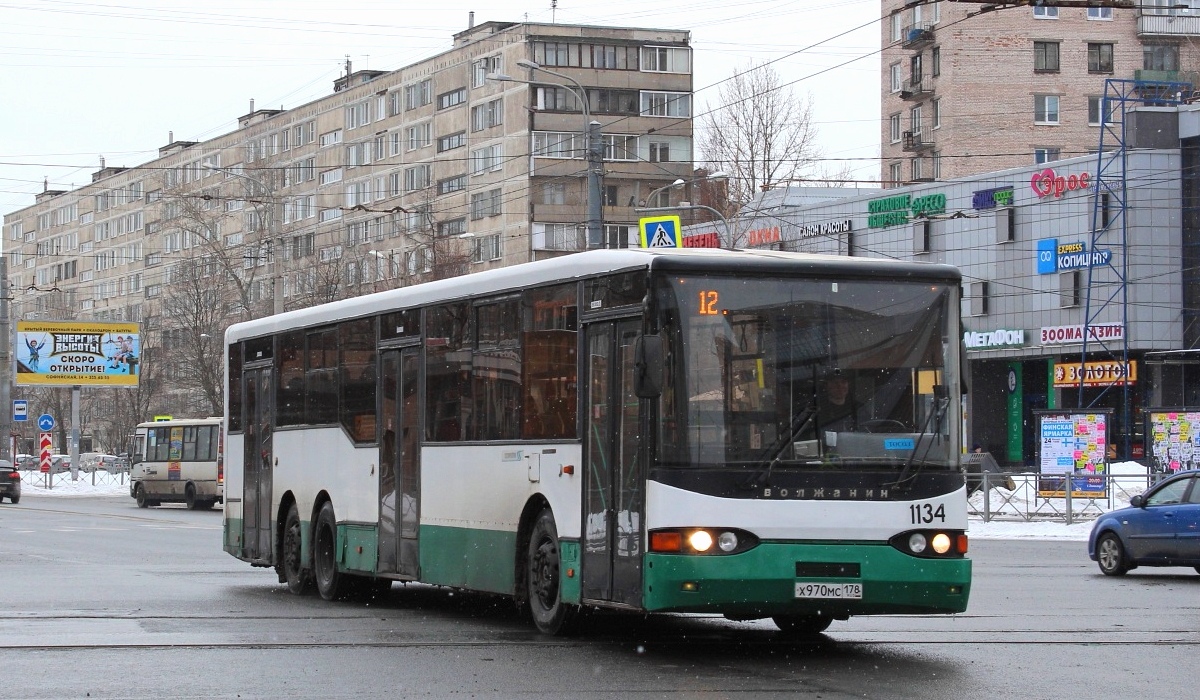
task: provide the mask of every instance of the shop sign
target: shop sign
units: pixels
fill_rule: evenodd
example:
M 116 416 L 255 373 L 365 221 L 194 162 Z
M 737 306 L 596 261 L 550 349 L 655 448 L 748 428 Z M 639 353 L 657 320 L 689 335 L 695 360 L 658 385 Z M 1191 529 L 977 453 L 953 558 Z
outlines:
M 1110 250 L 1098 250 L 1088 251 L 1086 242 L 1074 242 L 1059 244 L 1056 239 L 1044 239 L 1037 242 L 1037 274 L 1052 274 L 1061 271 L 1107 265 L 1111 262 L 1112 254 Z
M 1042 345 L 1067 344 L 1075 344 L 1083 342 L 1084 333 L 1082 325 L 1043 327 L 1040 332 L 1040 341 Z M 1093 324 L 1088 326 L 1088 335 L 1089 341 L 1098 341 L 1119 340 L 1124 338 L 1124 326 L 1120 323 Z
M 781 238 L 780 227 L 774 226 L 748 230 L 747 232 L 748 246 L 754 246 L 763 245 L 780 242 Z
M 1072 174 L 1064 177 L 1059 175 L 1050 167 L 1033 174 L 1031 178 L 1031 188 L 1039 199 L 1051 196 L 1058 198 L 1068 191 L 1088 190 L 1091 185 L 1091 177 L 1090 173 Z
M 1055 363 L 1054 368 L 1053 384 L 1055 388 L 1096 387 L 1134 385 L 1137 379 L 1136 360 L 1125 363 L 1118 361 L 1105 361 L 1081 363 Z
M 1026 341 L 1026 335 L 1024 329 L 1014 330 L 998 329 L 990 332 L 965 332 L 963 337 L 964 345 L 969 349 L 986 349 L 1004 347 L 1012 347 L 1023 346 Z
M 868 201 L 868 228 L 887 227 L 907 223 L 911 216 L 931 215 L 944 213 L 946 208 L 946 196 L 940 192 L 913 198 L 911 194 L 900 195 Z
M 720 248 L 720 242 L 719 233 L 714 232 L 684 236 L 682 240 L 683 247 L 692 248 Z
M 799 237 L 803 238 L 817 236 L 829 236 L 852 232 L 852 220 L 848 220 L 828 222 L 823 224 L 807 224 L 800 227 L 799 232 Z
M 976 191 L 973 194 L 972 205 L 974 210 L 979 210 L 992 209 L 998 206 L 1006 206 L 1012 204 L 1013 194 L 1013 188 L 1011 185 L 1002 187 Z

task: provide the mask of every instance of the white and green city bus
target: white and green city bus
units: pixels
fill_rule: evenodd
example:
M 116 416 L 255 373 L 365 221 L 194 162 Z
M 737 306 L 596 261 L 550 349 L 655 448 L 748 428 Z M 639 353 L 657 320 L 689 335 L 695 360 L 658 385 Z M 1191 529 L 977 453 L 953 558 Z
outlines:
M 813 634 L 850 615 L 956 613 L 966 609 L 970 585 L 964 481 L 959 466 L 960 275 L 953 266 L 764 251 L 679 250 L 674 252 L 603 249 L 358 297 L 234 325 L 227 332 L 225 551 L 256 566 L 273 567 L 290 590 L 334 599 L 410 581 L 512 595 L 544 633 L 562 633 L 582 609 L 715 613 L 739 620 L 770 618 L 784 631 Z M 826 377 L 841 379 L 849 406 L 835 417 L 823 392 Z

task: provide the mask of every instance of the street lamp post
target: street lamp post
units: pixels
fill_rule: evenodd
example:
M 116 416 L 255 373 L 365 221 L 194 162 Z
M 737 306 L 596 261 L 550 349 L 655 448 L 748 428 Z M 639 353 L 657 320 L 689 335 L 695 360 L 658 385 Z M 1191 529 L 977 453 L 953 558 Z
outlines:
M 574 87 L 555 82 L 543 81 L 549 84 L 567 90 L 575 96 L 581 105 L 585 122 L 585 151 L 587 162 L 587 248 L 604 248 L 602 208 L 601 179 L 603 173 L 604 147 L 599 122 L 592 119 L 586 90 L 581 83 L 572 77 L 546 68 L 535 62 L 522 58 L 515 63 L 519 66 L 525 68 L 532 73 L 538 71 L 552 75 L 571 83 Z M 486 77 L 495 80 L 533 84 L 533 81 L 520 80 L 506 74 L 494 73 Z M 608 241 L 608 247 L 618 247 L 618 242 L 615 239 Z
M 727 219 L 720 211 L 710 206 L 694 204 L 682 200 L 678 205 L 662 207 L 645 207 L 635 208 L 634 211 L 640 213 L 660 213 L 672 211 L 689 211 L 704 210 L 716 215 L 723 223 L 725 238 L 730 248 L 733 244 L 733 234 Z M 643 203 L 650 203 L 656 195 L 665 190 L 683 187 L 689 182 L 681 178 L 667 185 L 652 190 L 646 198 Z M 727 177 L 726 173 L 718 171 L 693 180 L 690 182 L 699 182 L 710 180 L 723 179 Z
M 277 225 L 275 212 L 271 211 L 267 221 L 267 235 L 270 242 L 270 258 L 268 262 L 268 269 L 271 281 L 273 304 L 273 314 L 279 314 L 284 312 L 284 307 L 280 277 L 281 273 L 277 264 Z M 206 169 L 224 173 L 230 176 L 238 177 L 252 183 L 265 193 L 268 189 L 264 183 L 258 179 L 237 171 L 203 162 L 202 167 Z

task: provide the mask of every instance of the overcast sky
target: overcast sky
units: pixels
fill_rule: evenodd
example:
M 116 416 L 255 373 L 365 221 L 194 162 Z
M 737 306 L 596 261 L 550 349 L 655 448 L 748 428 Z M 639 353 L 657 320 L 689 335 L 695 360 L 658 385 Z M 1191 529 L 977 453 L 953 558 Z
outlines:
M 739 68 L 770 60 L 792 90 L 813 96 L 821 151 L 830 159 L 849 159 L 855 179 L 872 180 L 878 178 L 880 0 L 832 0 L 818 4 L 812 0 L 559 0 L 551 10 L 551 0 L 438 1 L 432 9 L 409 9 L 415 0 L 207 0 L 26 0 L 0 4 L 0 209 L 3 214 L 30 205 L 48 177 L 51 189 L 69 189 L 86 184 L 104 156 L 107 166 L 133 166 L 151 160 L 169 139 L 201 141 L 233 130 L 253 98 L 258 108 L 292 108 L 329 94 L 349 55 L 355 69 L 393 70 L 449 49 L 452 34 L 467 28 L 472 9 L 477 21 L 525 21 L 691 30 L 697 112 L 718 105 L 715 85 Z

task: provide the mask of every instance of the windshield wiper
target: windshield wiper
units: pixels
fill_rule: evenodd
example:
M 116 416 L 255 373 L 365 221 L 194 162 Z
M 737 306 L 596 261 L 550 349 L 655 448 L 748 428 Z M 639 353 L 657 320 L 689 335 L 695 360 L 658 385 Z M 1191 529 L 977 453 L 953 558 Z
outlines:
M 940 441 L 942 435 L 936 434 L 925 443 L 925 451 L 916 470 L 909 476 L 910 471 L 916 459 L 918 450 L 924 438 L 929 434 L 931 426 L 940 426 L 950 401 L 946 387 L 942 385 L 934 385 L 934 393 L 937 401 L 935 410 L 930 412 L 921 431 L 917 436 L 911 453 L 896 481 L 890 484 L 898 488 L 904 488 L 905 483 L 916 479 L 926 464 L 926 457 L 936 441 Z
M 797 436 L 807 428 L 817 415 L 817 405 L 814 397 L 793 419 L 787 431 L 781 435 L 768 449 L 763 459 L 756 465 L 757 469 L 753 475 L 742 484 L 743 488 L 750 489 L 756 488 L 760 480 L 768 481 L 773 469 L 781 461 L 786 448 L 794 442 Z

